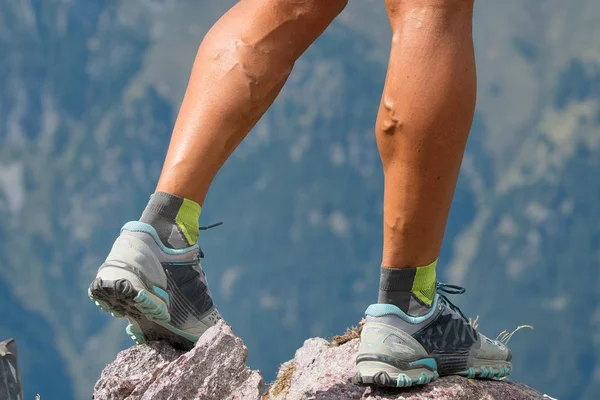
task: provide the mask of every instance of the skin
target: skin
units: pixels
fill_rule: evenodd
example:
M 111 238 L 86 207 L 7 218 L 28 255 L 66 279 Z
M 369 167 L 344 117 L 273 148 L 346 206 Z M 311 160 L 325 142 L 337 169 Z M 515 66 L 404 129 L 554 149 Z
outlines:
M 287 79 L 295 62 L 301 55 L 345 7 L 347 0 L 241 0 L 222 17 L 208 32 L 199 48 L 185 95 L 175 125 L 170 145 L 156 190 L 170 193 L 193 200 L 202 206 L 211 183 L 222 165 L 274 101 Z
M 387 0 L 386 4 L 393 32 L 392 44 L 387 75 L 376 124 L 376 137 L 384 172 L 384 236 L 382 265 L 391 268 L 411 267 L 428 265 L 438 258 L 463 155 L 473 118 L 476 95 L 476 77 L 472 33 L 473 0 L 409 0 L 399 1 Z
M 388 70 L 376 124 L 376 137 L 384 172 L 384 236 L 382 265 L 391 268 L 415 267 L 429 264 L 439 257 L 442 240 L 475 107 L 476 81 L 472 34 L 473 0 L 385 0 L 393 35 Z M 345 7 L 347 0 L 241 0 L 214 25 L 200 46 L 174 130 L 157 189 L 203 203 L 210 186 L 219 169 L 272 103 L 285 83 L 297 59 Z

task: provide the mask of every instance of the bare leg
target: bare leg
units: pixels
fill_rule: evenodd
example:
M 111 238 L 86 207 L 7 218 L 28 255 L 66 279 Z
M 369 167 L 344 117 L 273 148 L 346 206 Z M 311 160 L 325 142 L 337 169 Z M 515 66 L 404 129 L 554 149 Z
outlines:
M 271 104 L 285 82 L 296 60 L 345 6 L 346 0 L 241 0 L 214 25 L 200 46 L 182 106 L 175 125 L 168 153 L 158 185 L 139 221 L 132 221 L 124 225 L 108 257 L 90 286 L 89 293 L 96 304 L 115 315 L 126 316 L 130 322 L 127 333 L 139 343 L 155 340 L 166 340 L 188 350 L 206 330 L 221 318 L 213 302 L 198 260 L 198 220 L 207 191 L 219 168 Z
M 167 192 L 202 204 L 212 181 L 221 166 L 273 102 L 289 75 L 296 60 L 323 31 L 345 6 L 347 0 L 241 0 L 212 27 L 199 48 L 185 96 L 176 122 L 167 156 L 156 191 Z
M 471 31 L 473 0 L 386 0 L 393 31 L 393 41 L 387 77 L 377 123 L 377 140 L 382 159 L 385 177 L 384 212 L 384 246 L 378 304 L 371 305 L 366 311 L 366 321 L 362 329 L 354 383 L 398 387 L 427 384 L 441 376 L 460 375 L 472 378 L 502 378 L 512 373 L 511 352 L 503 343 L 491 340 L 478 332 L 446 296 L 437 296 L 437 292 L 462 294 L 463 288 L 436 284 L 436 264 L 464 150 L 474 111 L 476 88 L 475 69 Z
M 376 125 L 376 136 L 385 174 L 384 217 L 384 241 L 382 265 L 389 268 L 426 266 L 438 258 L 450 207 L 475 107 L 476 81 L 472 31 L 473 0 L 385 0 L 393 32 L 392 46 L 387 76 Z

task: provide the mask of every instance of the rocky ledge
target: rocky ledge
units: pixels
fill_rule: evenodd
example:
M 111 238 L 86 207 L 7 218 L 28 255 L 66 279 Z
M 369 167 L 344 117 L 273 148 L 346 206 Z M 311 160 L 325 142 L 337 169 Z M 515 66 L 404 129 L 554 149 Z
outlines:
M 115 361 L 105 368 L 94 389 L 93 400 L 251 400 L 374 400 L 393 399 L 414 400 L 419 399 L 460 400 L 513 400 L 550 399 L 538 392 L 521 384 L 508 381 L 474 380 L 458 377 L 444 377 L 426 386 L 407 389 L 384 390 L 353 386 L 350 379 L 354 373 L 354 360 L 358 345 L 356 330 L 336 339 L 332 342 L 319 338 L 308 339 L 296 353 L 295 358 L 281 365 L 277 379 L 264 391 L 260 372 L 246 367 L 247 350 L 241 339 L 236 336 L 225 322 L 220 322 L 204 334 L 192 350 L 185 353 L 174 349 L 166 343 L 160 342 L 134 346 L 119 353 Z

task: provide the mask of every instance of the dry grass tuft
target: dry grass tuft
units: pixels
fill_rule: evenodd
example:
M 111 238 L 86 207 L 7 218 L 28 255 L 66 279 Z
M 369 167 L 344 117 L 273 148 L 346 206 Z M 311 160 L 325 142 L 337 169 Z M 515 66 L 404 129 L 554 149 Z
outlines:
M 507 344 L 514 334 L 520 330 L 525 328 L 529 329 L 534 330 L 534 326 L 530 325 L 521 325 L 511 332 L 504 330 L 497 336 L 496 340 L 501 342 Z M 479 329 L 479 315 L 477 315 L 475 319 L 469 318 L 470 325 L 475 329 Z
M 294 363 L 291 361 L 282 365 L 277 376 L 276 380 L 270 384 L 266 392 L 261 396 L 261 400 L 267 400 L 271 398 L 271 396 L 284 395 L 288 394 L 290 389 L 291 385 L 292 378 L 296 368 Z
M 496 339 L 497 340 L 505 344 L 507 344 L 514 334 L 520 330 L 525 328 L 529 329 L 534 330 L 534 327 L 531 325 L 521 325 L 511 332 L 506 331 L 506 330 L 501 332 Z
M 501 342 L 507 345 L 510 340 L 515 333 L 522 329 L 528 328 L 529 329 L 534 330 L 534 326 L 530 325 L 521 325 L 511 332 L 504 330 L 497 336 L 496 340 Z M 473 327 L 474 329 L 478 329 L 479 325 L 479 314 L 475 319 L 469 318 L 469 322 Z M 507 379 L 504 377 L 499 379 L 502 380 Z
M 473 320 L 470 316 L 469 319 L 469 323 L 474 329 L 478 329 L 479 323 L 479 315 L 477 315 L 477 317 Z
M 364 319 L 360 321 L 359 325 L 355 327 L 349 328 L 347 330 L 344 334 L 340 335 L 336 335 L 332 337 L 331 344 L 339 346 L 348 342 L 354 339 L 360 338 L 360 335 L 365 321 Z

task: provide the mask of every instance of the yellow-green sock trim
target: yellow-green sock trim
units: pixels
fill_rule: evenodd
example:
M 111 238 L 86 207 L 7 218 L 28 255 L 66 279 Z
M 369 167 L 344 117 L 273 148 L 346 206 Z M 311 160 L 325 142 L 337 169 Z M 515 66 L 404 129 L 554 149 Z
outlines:
M 431 306 L 436 292 L 436 273 L 437 259 L 429 265 L 416 268 L 416 273 L 411 291 L 414 295 L 416 297 L 427 306 Z
M 201 212 L 201 206 L 197 203 L 189 199 L 185 198 L 175 218 L 175 221 L 188 241 L 191 246 L 197 242 L 199 233 L 199 222 L 198 222 Z

